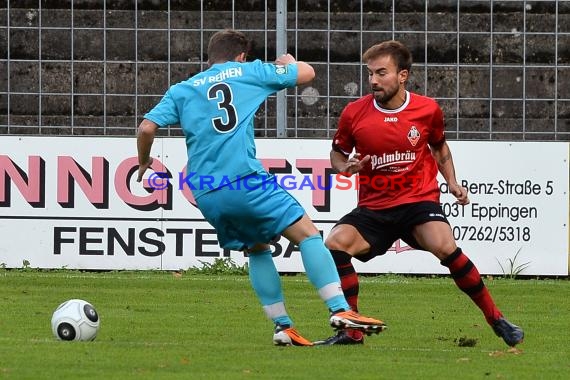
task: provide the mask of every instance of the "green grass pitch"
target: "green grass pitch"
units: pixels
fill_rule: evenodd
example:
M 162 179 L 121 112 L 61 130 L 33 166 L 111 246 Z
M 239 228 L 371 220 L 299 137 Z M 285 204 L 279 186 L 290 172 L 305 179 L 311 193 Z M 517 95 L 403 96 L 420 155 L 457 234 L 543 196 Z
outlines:
M 364 346 L 300 347 L 276 347 L 272 345 L 272 324 L 265 317 L 246 276 L 159 272 L 100 272 L 17 270 L 0 270 L 0 379 L 252 379 L 567 379 L 570 372 L 570 350 L 568 346 L 570 311 L 570 282 L 566 279 L 553 280 L 489 278 L 484 279 L 498 305 L 509 319 L 525 328 L 525 341 L 517 352 L 510 351 L 501 339 L 495 336 L 474 304 L 457 289 L 450 278 L 385 275 L 361 278 L 361 313 L 385 320 L 388 331 L 367 338 Z M 282 276 L 287 307 L 300 332 L 311 341 L 325 338 L 333 333 L 328 324 L 328 312 L 305 275 Z M 101 318 L 101 331 L 94 342 L 65 342 L 56 340 L 51 333 L 50 320 L 55 307 L 69 298 L 83 298 L 95 306 Z

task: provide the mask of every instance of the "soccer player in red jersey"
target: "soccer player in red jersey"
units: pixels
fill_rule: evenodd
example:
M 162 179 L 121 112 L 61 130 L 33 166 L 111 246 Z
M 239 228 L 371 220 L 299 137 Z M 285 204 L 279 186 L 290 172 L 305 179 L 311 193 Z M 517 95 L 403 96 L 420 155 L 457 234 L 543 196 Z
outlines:
M 336 264 L 345 296 L 353 310 L 358 310 L 359 284 L 357 274 L 351 262 L 353 257 L 363 262 L 385 253 L 398 238 L 415 248 L 431 252 L 448 269 L 457 286 L 470 297 L 481 310 L 490 326 L 511 347 L 523 341 L 524 334 L 521 328 L 507 321 L 495 304 L 474 264 L 456 244 L 449 224 L 440 205 L 440 192 L 437 180 L 438 171 L 442 174 L 457 202 L 462 205 L 469 204 L 468 191 L 457 183 L 451 152 L 445 138 L 443 112 L 434 99 L 407 91 L 405 87 L 412 63 L 411 53 L 406 46 L 397 41 L 386 41 L 370 47 L 363 55 L 363 61 L 367 66 L 369 83 L 372 93 L 348 104 L 342 112 L 332 145 L 331 164 L 336 171 L 347 176 L 359 173 L 358 206 L 339 220 L 326 240 L 326 246 L 330 249 Z M 358 344 L 363 342 L 362 332 L 347 329 L 317 344 Z

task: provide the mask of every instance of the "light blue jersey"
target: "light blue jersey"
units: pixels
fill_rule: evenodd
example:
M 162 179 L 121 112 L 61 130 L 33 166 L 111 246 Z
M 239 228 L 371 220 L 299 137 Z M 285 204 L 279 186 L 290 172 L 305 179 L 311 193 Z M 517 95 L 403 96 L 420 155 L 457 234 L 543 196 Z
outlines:
M 195 198 L 250 174 L 265 172 L 260 162 L 256 157 L 253 122 L 255 114 L 262 102 L 270 95 L 280 90 L 296 86 L 297 68 L 296 64 L 281 66 L 256 60 L 252 62 L 243 63 L 232 61 L 213 65 L 208 69 L 184 81 L 170 87 L 160 102 L 143 117 L 161 126 L 181 124 L 186 140 L 188 158 L 186 180 Z

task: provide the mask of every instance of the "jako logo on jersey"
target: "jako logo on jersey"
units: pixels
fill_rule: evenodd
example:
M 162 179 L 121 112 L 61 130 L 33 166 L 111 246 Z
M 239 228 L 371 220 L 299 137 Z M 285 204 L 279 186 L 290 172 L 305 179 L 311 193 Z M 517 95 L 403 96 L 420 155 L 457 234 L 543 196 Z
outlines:
M 396 117 L 385 117 L 384 120 L 384 122 L 398 122 L 398 118 Z
M 420 138 L 420 134 L 419 132 L 415 126 L 412 126 L 409 131 L 407 137 L 413 147 L 414 146 L 416 145 Z

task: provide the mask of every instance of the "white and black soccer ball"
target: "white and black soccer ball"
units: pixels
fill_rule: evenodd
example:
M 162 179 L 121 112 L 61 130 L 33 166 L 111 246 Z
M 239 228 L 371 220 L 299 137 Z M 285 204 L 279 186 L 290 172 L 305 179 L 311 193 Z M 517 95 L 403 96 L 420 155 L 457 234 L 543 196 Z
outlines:
M 78 299 L 71 299 L 60 304 L 54 312 L 51 320 L 52 332 L 57 339 L 68 341 L 91 341 L 95 339 L 100 328 L 100 321 L 99 316 L 93 305 L 84 300 Z

